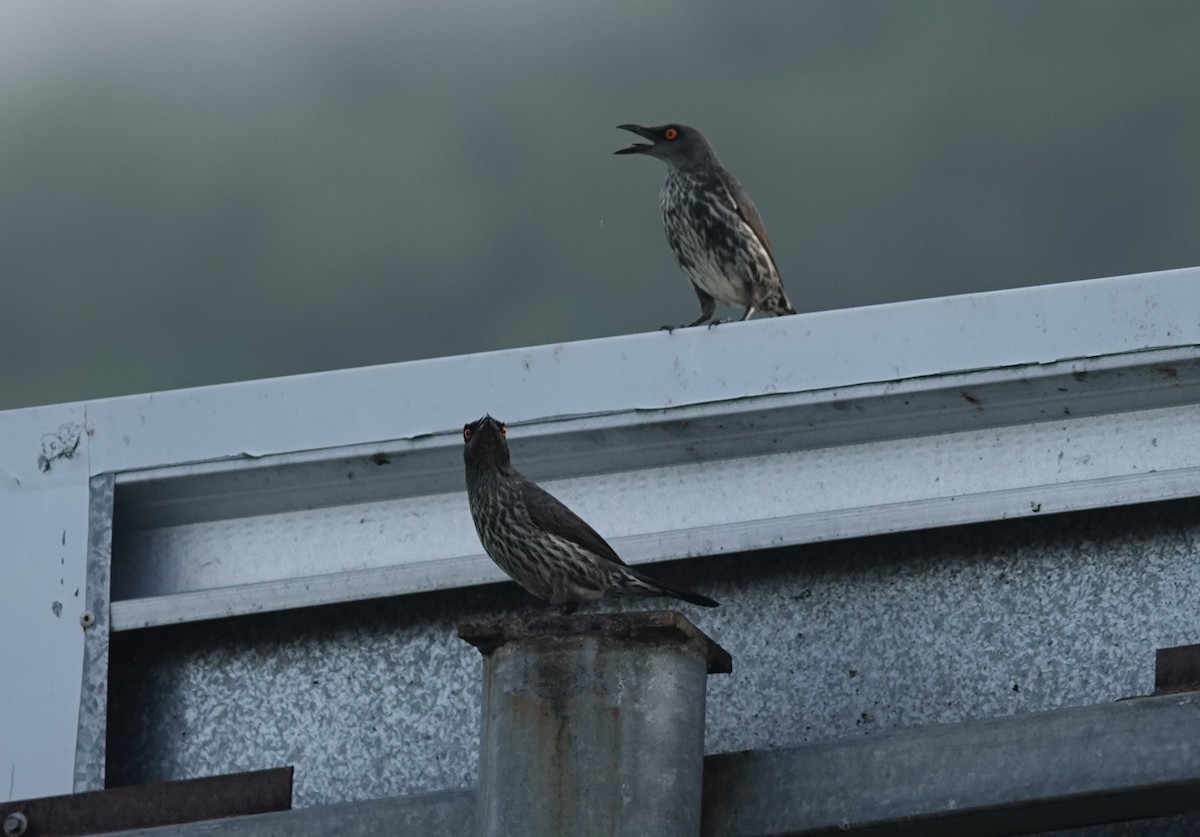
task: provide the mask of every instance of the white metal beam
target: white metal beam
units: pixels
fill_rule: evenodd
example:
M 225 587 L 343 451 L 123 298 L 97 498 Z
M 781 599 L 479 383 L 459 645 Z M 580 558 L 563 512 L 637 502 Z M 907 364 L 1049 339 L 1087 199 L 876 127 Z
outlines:
M 1200 344 L 1200 267 L 1165 272 L 905 302 L 694 329 L 657 332 L 85 402 L 92 473 L 119 472 L 201 462 L 253 458 L 399 440 L 415 440 L 460 429 L 463 423 L 488 411 L 516 425 L 569 416 L 620 414 L 967 372 Z
M 86 585 L 89 491 L 87 448 L 81 405 L 0 413 L 0 668 L 7 682 L 0 703 L 0 798 L 21 798 L 72 791 L 85 631 L 80 620 L 87 608 Z
M 631 564 L 1163 499 L 1200 494 L 1200 412 L 1189 404 L 1099 415 L 1062 417 L 809 448 L 792 445 L 780 434 L 774 451 L 751 456 L 701 457 L 602 474 L 588 473 L 589 457 L 577 458 L 578 475 L 545 484 L 594 524 Z M 495 581 L 504 577 L 481 552 L 461 490 L 235 518 L 191 522 L 126 532 L 116 544 L 125 564 L 112 608 L 114 630 Z M 707 433 L 688 432 L 689 449 L 727 447 L 713 407 L 706 416 Z M 460 443 L 454 438 L 443 449 L 445 469 L 430 482 L 461 480 Z M 596 451 L 620 459 L 639 456 L 638 432 L 627 428 L 609 433 L 627 443 L 627 453 Z M 587 431 L 563 426 L 565 436 L 587 436 Z M 968 389 L 990 399 L 986 384 Z M 530 456 L 531 471 L 538 471 L 539 458 Z

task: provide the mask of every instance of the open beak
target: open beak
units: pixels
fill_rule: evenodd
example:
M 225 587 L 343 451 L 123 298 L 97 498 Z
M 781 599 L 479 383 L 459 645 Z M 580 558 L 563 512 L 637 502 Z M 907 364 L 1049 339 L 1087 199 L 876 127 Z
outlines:
M 656 141 L 655 137 L 649 129 L 641 126 L 630 124 L 617 125 L 618 129 L 626 130 L 636 134 L 644 138 L 651 140 L 651 144 L 636 143 L 613 153 L 617 154 L 624 154 L 647 153 L 653 148 Z

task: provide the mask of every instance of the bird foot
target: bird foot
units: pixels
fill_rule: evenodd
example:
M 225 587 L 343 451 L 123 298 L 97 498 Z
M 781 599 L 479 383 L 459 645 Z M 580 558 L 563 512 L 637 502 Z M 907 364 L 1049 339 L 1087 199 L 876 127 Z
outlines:
M 659 330 L 664 330 L 671 334 L 675 330 L 695 327 L 705 324 L 704 319 L 692 323 L 673 325 L 668 324 L 660 327 Z M 716 325 L 732 321 L 725 319 L 716 319 L 707 322 L 708 328 L 712 328 Z

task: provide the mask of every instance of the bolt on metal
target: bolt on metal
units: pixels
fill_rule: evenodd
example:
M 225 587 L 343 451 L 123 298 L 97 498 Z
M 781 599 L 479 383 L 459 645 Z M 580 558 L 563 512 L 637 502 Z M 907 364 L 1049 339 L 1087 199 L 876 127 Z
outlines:
M 3 833 L 4 837 L 20 837 L 25 834 L 28 828 L 28 822 L 26 816 L 20 812 L 13 812 L 6 816 L 3 823 Z

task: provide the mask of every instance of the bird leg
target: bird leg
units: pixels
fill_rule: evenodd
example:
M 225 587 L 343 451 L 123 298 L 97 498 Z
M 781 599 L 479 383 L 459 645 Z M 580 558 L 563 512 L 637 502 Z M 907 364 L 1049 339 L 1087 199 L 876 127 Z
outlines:
M 756 311 L 756 306 L 753 305 L 748 307 L 742 317 L 737 321 L 743 322 L 749 319 Z M 717 325 L 733 321 L 729 319 L 716 319 L 709 322 L 708 326 L 710 329 Z M 702 322 L 703 318 L 697 322 L 697 323 Z
M 660 326 L 660 330 L 665 330 L 670 333 L 679 328 L 688 328 L 697 326 L 709 321 L 712 317 L 715 310 L 715 304 L 710 300 L 709 305 L 702 309 L 701 316 L 691 323 L 683 324 L 677 326 L 667 325 Z M 717 320 L 709 323 L 710 327 L 724 321 Z
M 688 328 L 700 325 L 711 319 L 712 315 L 712 311 L 706 314 L 704 313 L 697 319 L 690 323 L 675 325 L 662 325 L 659 330 L 665 330 L 671 333 L 675 330 L 681 328 Z M 717 320 L 709 323 L 710 327 L 724 321 Z
M 699 300 L 701 307 L 701 312 L 700 317 L 693 322 L 679 327 L 694 327 L 709 321 L 714 315 L 716 306 L 714 298 L 709 294 L 697 286 L 693 282 L 693 287 Z

